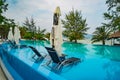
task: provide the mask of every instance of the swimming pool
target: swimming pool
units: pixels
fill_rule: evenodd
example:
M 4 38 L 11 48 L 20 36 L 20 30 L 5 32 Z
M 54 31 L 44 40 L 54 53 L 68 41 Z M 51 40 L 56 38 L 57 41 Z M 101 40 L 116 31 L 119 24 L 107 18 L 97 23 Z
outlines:
M 63 46 L 63 52 L 67 53 L 68 55 L 78 57 L 83 59 L 83 62 L 79 63 L 79 64 L 74 66 L 69 69 L 67 69 L 63 70 L 63 71 L 60 75 L 65 77 L 69 80 L 120 80 L 120 75 L 119 77 L 120 73 L 120 46 L 109 46 L 93 45 L 78 44 L 72 43 L 64 43 Z M 74 76 L 72 77 L 69 76 Z
M 119 78 L 120 72 L 120 46 L 107 46 L 95 45 L 79 44 L 68 42 L 64 42 L 64 44 L 62 46 L 62 51 L 63 53 L 69 55 L 66 57 L 74 57 L 81 58 L 82 60 L 82 62 L 75 65 L 72 65 L 63 67 L 62 71 L 55 73 L 57 74 L 63 78 L 50 78 L 53 79 L 57 79 L 62 80 L 60 79 L 73 80 L 108 80 L 120 80 L 120 76 Z M 51 72 L 49 68 L 42 66 L 44 63 L 44 61 L 42 61 L 38 63 L 33 63 L 35 62 L 31 60 L 31 55 L 34 54 L 30 49 L 12 49 L 8 50 L 10 54 L 14 56 L 17 59 L 21 61 L 29 66 L 34 70 L 45 75 L 46 72 L 49 80 L 48 74 L 49 76 L 58 77 L 53 73 Z M 46 53 L 47 53 L 44 47 L 45 46 L 51 47 L 50 46 L 49 42 L 43 41 L 21 41 L 21 44 L 24 44 L 33 46 L 42 53 L 43 56 L 45 52 Z M 21 67 L 17 68 L 15 67 L 13 68 L 19 69 L 18 72 L 21 73 L 23 72 L 19 70 Z M 22 74 L 23 77 L 26 74 Z M 25 69 L 24 68 L 24 67 L 21 68 Z M 20 66 L 21 62 L 19 65 Z M 12 65 L 12 62 L 11 63 Z

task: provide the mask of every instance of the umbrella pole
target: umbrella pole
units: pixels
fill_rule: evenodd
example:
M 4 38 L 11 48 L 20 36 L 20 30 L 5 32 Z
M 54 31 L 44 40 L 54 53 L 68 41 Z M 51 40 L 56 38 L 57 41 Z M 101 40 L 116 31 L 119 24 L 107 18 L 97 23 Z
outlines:
M 55 36 L 54 26 L 53 28 L 52 26 L 52 37 L 53 35 L 52 42 L 52 48 L 55 48 L 54 40 Z
M 54 39 L 52 39 L 52 48 L 56 47 L 54 45 Z

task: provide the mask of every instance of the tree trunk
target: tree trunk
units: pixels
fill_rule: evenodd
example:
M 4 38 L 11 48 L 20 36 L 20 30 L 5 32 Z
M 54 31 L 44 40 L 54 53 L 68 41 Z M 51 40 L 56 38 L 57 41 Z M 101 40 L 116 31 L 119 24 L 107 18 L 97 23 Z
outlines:
M 102 44 L 105 45 L 105 40 L 102 40 Z
M 77 43 L 77 39 L 75 39 L 75 43 Z

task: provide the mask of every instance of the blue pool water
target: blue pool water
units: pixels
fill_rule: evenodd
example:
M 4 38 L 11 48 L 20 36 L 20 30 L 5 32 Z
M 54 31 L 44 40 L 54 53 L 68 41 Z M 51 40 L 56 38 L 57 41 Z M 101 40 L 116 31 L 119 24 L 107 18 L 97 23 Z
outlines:
M 78 57 L 83 59 L 83 62 L 82 62 L 77 65 L 75 65 L 75 66 L 68 69 L 64 68 L 66 70 L 63 70 L 63 71 L 60 75 L 65 77 L 70 80 L 120 80 L 120 46 L 109 46 L 93 45 L 78 44 L 72 43 L 64 43 L 63 46 L 63 52 L 69 54 L 67 55 Z M 72 76 L 74 77 L 69 77 Z
M 34 62 L 31 58 L 31 57 L 34 53 L 29 49 L 28 48 L 24 49 L 11 49 L 7 48 L 8 53 L 14 56 L 14 58 L 12 58 L 13 62 L 17 64 L 12 64 L 14 63 L 10 62 L 13 67 L 18 73 L 20 75 L 20 79 L 22 77 L 24 77 L 24 79 L 34 80 L 38 80 L 40 78 L 44 80 L 50 79 L 51 80 L 55 79 L 54 80 L 59 79 L 59 80 L 63 79 L 70 80 L 120 80 L 120 46 L 107 46 L 95 45 L 79 44 L 68 42 L 64 42 L 62 46 L 62 53 L 69 55 L 67 57 L 67 58 L 71 57 L 75 57 L 83 59 L 81 60 L 83 61 L 77 64 L 68 66 L 64 66 L 60 72 L 52 72 L 50 71 L 51 69 L 45 66 L 42 65 L 47 62 L 45 61 L 41 61 L 37 63 Z M 47 52 L 44 47 L 45 46 L 50 47 L 50 46 L 49 42 L 45 41 L 21 41 L 21 44 L 24 44 L 34 46 L 42 55 L 47 54 Z M 38 77 L 37 79 L 29 77 L 29 76 L 33 76 L 32 75 L 30 71 L 34 71 L 32 72 L 35 73 L 33 77 Z M 21 61 L 21 63 L 17 63 L 17 59 Z M 29 72 L 29 75 L 26 73 L 23 72 Z M 25 65 L 29 66 L 28 67 L 24 67 L 24 66 Z M 23 71 L 21 71 L 21 68 L 25 70 Z M 37 75 L 42 74 L 40 77 Z M 32 68 L 27 68 L 30 67 Z M 47 77 L 46 79 L 44 78 Z M 24 63 L 24 65 L 22 64 Z M 15 65 L 17 66 L 14 66 Z M 26 70 L 28 71 L 25 71 Z M 57 76 L 58 75 L 60 76 Z M 29 78 L 26 78 L 27 77 Z

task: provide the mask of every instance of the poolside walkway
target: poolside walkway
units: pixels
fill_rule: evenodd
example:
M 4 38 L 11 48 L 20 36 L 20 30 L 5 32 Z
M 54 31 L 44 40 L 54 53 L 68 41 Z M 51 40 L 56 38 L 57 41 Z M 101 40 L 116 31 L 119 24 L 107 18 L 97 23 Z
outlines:
M 1 68 L 1 65 L 0 68 L 0 80 L 7 80 Z
M 7 80 L 5 76 L 3 70 L 2 72 L 1 64 L 0 67 L 0 80 Z M 2 41 L 0 41 L 0 44 L 2 44 Z

